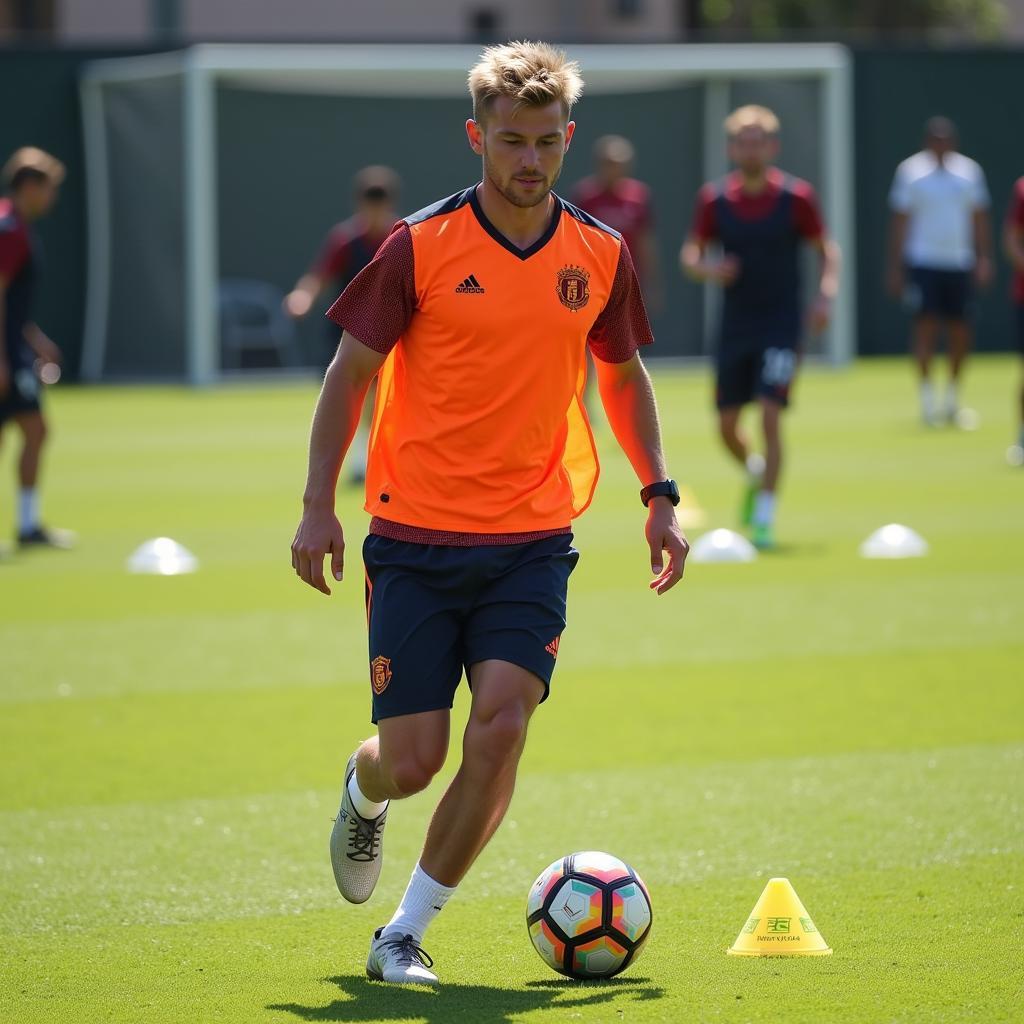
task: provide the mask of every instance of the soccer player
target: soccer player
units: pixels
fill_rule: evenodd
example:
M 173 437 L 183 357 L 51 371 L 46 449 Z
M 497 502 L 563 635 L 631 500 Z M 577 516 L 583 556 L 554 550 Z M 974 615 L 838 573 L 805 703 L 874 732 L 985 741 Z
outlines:
M 49 528 L 41 523 L 38 484 L 41 459 L 49 428 L 41 407 L 41 381 L 36 365 L 60 365 L 61 351 L 31 319 L 32 293 L 38 270 L 40 248 L 32 224 L 53 209 L 65 171 L 64 165 L 50 154 L 33 147 L 23 147 L 11 156 L 2 172 L 8 195 L 0 201 L 0 358 L 0 434 L 8 423 L 17 427 L 22 436 L 22 447 L 18 463 L 17 542 L 20 547 L 41 546 L 68 547 L 72 539 L 68 532 Z
M 394 226 L 397 219 L 396 206 L 400 190 L 400 178 L 390 167 L 373 165 L 364 168 L 356 174 L 353 182 L 355 211 L 351 217 L 333 227 L 328 234 L 315 261 L 284 299 L 285 310 L 296 319 L 306 316 L 322 292 L 331 285 L 337 293 L 344 290 L 373 257 Z M 370 419 L 366 416 L 351 448 L 351 474 L 353 482 L 361 483 L 365 477 L 367 438 Z M 337 346 L 336 334 L 332 323 L 323 365 L 329 364 Z
M 350 757 L 330 848 L 336 881 L 343 896 L 356 904 L 369 898 L 379 876 L 388 803 L 423 790 L 446 761 L 453 696 L 465 668 L 473 695 L 459 769 L 434 813 L 419 860 L 396 913 L 372 937 L 366 972 L 388 982 L 438 983 L 422 945 L 424 934 L 500 824 L 510 800 L 530 718 L 548 692 L 563 629 L 568 578 L 578 560 L 569 523 L 590 504 L 598 462 L 582 404 L 586 348 L 595 352 L 599 389 L 612 429 L 641 481 L 654 590 L 664 594 L 680 580 L 688 547 L 674 515 L 679 490 L 667 474 L 653 389 L 637 351 L 652 338 L 629 253 L 618 234 L 552 192 L 575 128 L 569 113 L 582 88 L 578 66 L 547 44 L 522 42 L 488 48 L 468 75 L 474 116 L 466 122 L 467 142 L 483 163 L 482 181 L 403 220 L 328 313 L 344 333 L 314 412 L 304 510 L 292 547 L 292 566 L 304 582 L 329 595 L 322 564 L 328 554 L 333 578 L 342 580 L 345 541 L 333 508 L 336 478 L 370 380 L 379 373 L 364 507 L 373 516 L 364 546 L 372 706 L 377 732 Z
M 1020 353 L 1024 357 L 1024 177 L 1020 177 L 1015 183 L 1004 226 L 1004 249 L 1014 271 L 1013 284 L 1013 297 L 1016 313 L 1017 341 Z M 1007 457 L 1013 465 L 1024 465 L 1024 383 L 1022 381 L 1020 399 L 1020 425 L 1017 443 L 1011 447 Z
M 957 151 L 957 129 L 947 117 L 932 117 L 925 125 L 924 149 L 903 161 L 896 170 L 889 197 L 891 212 L 886 286 L 893 297 L 902 298 L 913 314 L 912 348 L 919 372 L 921 418 L 926 425 L 935 426 L 943 419 L 955 424 L 958 410 L 958 386 L 973 339 L 970 318 L 972 276 L 977 286 L 986 287 L 993 277 L 992 240 L 988 190 L 981 166 Z M 929 369 L 942 325 L 947 331 L 950 375 L 943 409 L 938 409 Z
M 569 196 L 573 204 L 619 232 L 633 257 L 638 277 L 644 287 L 647 305 L 657 307 L 660 303 L 660 279 L 653 227 L 653 213 L 650 191 L 647 185 L 631 176 L 635 155 L 634 146 L 627 138 L 617 135 L 605 135 L 596 140 L 593 149 L 594 173 L 577 184 Z
M 746 471 L 747 480 L 740 520 L 752 529 L 753 542 L 761 549 L 773 548 L 776 496 L 783 459 L 781 420 L 798 367 L 804 324 L 801 308 L 800 247 L 804 242 L 821 254 L 818 286 L 805 323 L 815 333 L 827 327 L 838 286 L 839 249 L 826 234 L 814 191 L 808 183 L 785 174 L 772 164 L 779 152 L 779 120 L 768 108 L 752 105 L 738 108 L 725 121 L 728 155 L 737 168 L 721 182 L 705 184 L 698 195 L 693 227 L 679 254 L 684 272 L 695 280 L 723 285 L 724 297 L 717 356 L 716 397 L 720 434 L 728 451 Z M 743 406 L 756 400 L 760 406 L 765 454 L 754 452 L 739 423 Z M 720 244 L 721 256 L 708 251 L 712 241 Z

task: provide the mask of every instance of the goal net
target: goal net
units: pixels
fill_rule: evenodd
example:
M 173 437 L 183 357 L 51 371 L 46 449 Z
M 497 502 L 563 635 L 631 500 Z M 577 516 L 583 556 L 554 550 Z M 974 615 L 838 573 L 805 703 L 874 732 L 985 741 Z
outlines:
M 239 353 L 224 326 L 224 297 L 237 282 L 258 282 L 273 303 L 305 271 L 330 226 L 350 215 L 352 174 L 367 164 L 390 164 L 403 177 L 402 211 L 412 212 L 477 180 L 480 164 L 467 147 L 462 125 L 470 110 L 464 79 L 479 50 L 468 46 L 201 45 L 175 53 L 97 61 L 87 66 L 81 84 L 88 178 L 89 280 L 82 372 L 86 379 L 179 379 L 203 386 L 248 365 L 296 367 L 319 365 L 326 325 L 314 314 L 289 338 L 285 329 L 267 354 Z M 634 174 L 651 186 L 664 302 L 652 311 L 659 356 L 700 357 L 714 346 L 715 291 L 682 280 L 677 257 L 701 183 L 726 172 L 722 119 L 737 105 L 755 102 L 774 108 L 782 120 L 782 167 L 817 187 L 828 226 L 844 250 L 844 267 L 852 268 L 852 108 L 849 54 L 839 45 L 801 45 L 636 45 L 567 47 L 582 64 L 586 86 L 574 141 L 557 190 L 565 194 L 590 171 L 591 143 L 605 133 L 625 134 L 637 148 Z M 808 349 L 837 363 L 854 352 L 853 304 L 847 268 L 833 326 Z

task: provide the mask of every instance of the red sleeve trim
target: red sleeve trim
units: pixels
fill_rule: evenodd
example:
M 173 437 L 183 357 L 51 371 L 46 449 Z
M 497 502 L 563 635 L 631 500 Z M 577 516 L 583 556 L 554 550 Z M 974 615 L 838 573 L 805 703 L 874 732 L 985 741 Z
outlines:
M 24 232 L 16 230 L 0 230 L 0 273 L 9 283 L 22 270 L 30 255 L 29 245 Z
M 416 306 L 414 255 L 411 233 L 405 222 L 400 222 L 389 237 L 384 241 L 373 259 L 352 281 L 327 312 L 328 318 L 372 350 L 384 354 L 389 353 L 407 328 Z
M 627 245 L 621 243 L 616 273 L 608 301 L 592 327 L 588 340 L 593 355 L 604 362 L 619 363 L 629 361 L 641 346 L 650 344 L 654 341 L 633 263 Z
M 351 239 L 343 225 L 338 225 L 330 231 L 311 269 L 314 274 L 324 279 L 341 278 L 349 261 Z
M 825 233 L 825 227 L 820 211 L 816 194 L 812 186 L 805 181 L 797 180 L 792 187 L 794 199 L 794 221 L 798 234 L 803 238 L 812 240 L 822 237 Z
M 1024 177 L 1016 182 L 1010 207 L 1007 217 L 1007 222 L 1016 227 L 1024 229 Z

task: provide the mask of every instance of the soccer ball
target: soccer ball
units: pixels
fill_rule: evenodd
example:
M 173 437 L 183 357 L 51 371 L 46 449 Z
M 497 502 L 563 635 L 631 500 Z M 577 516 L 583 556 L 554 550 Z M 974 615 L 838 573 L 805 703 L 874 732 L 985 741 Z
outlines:
M 535 881 L 528 895 L 527 924 L 531 940 L 540 957 L 556 972 L 578 979 L 610 977 L 620 972 L 638 956 L 651 931 L 652 909 L 646 885 L 628 864 L 606 853 L 587 851 L 569 855 L 551 864 Z

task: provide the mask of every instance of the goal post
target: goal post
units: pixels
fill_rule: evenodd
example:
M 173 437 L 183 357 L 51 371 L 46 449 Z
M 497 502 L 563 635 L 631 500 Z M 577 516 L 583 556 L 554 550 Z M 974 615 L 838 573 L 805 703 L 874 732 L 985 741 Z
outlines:
M 479 47 L 460 45 L 203 45 L 174 53 L 94 61 L 85 67 L 81 88 L 88 182 L 89 267 L 82 370 L 84 379 L 165 377 L 208 386 L 223 376 L 217 290 L 224 275 L 223 205 L 236 202 L 237 176 L 222 180 L 234 118 L 224 110 L 250 97 L 248 118 L 265 106 L 268 126 L 274 117 L 296 119 L 294 101 L 342 103 L 347 126 L 366 104 L 386 105 L 414 122 L 419 101 L 465 101 L 467 69 L 477 60 Z M 851 58 L 845 47 L 829 44 L 567 45 L 566 50 L 582 64 L 587 97 L 615 99 L 636 126 L 652 116 L 628 107 L 629 96 L 692 87 L 700 92 L 690 108 L 701 122 L 659 124 L 650 139 L 689 137 L 700 152 L 690 172 L 708 180 L 726 170 L 722 119 L 739 98 L 779 95 L 798 98 L 799 124 L 783 124 L 783 143 L 800 136 L 809 154 L 829 229 L 843 250 L 842 281 L 833 321 L 820 352 L 833 363 L 845 363 L 855 354 Z M 674 354 L 705 355 L 715 306 L 710 291 L 704 288 L 698 345 L 692 338 Z M 672 222 L 665 253 L 677 252 L 687 224 Z M 164 266 L 137 251 L 147 238 L 163 254 Z M 667 282 L 679 281 L 675 258 L 662 271 Z M 306 134 L 315 139 L 323 129 L 310 114 Z M 660 157 L 656 140 L 644 152 L 649 165 Z M 278 98 L 293 113 L 273 114 L 271 100 Z M 147 320 L 146 310 L 163 311 L 158 323 Z M 451 192 L 464 182 L 449 174 Z M 381 126 L 380 131 L 401 132 L 402 125 Z

